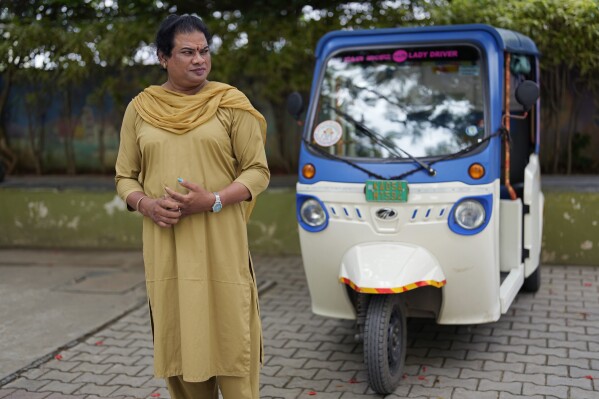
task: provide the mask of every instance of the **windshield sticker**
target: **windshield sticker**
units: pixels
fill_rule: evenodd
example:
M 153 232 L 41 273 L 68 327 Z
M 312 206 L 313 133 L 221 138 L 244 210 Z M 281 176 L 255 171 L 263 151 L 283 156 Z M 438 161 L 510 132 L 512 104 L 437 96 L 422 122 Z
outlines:
M 358 56 L 347 56 L 343 58 L 343 62 L 347 63 L 351 63 L 362 62 L 365 60 L 365 56 L 361 55 L 356 55 Z
M 458 50 L 447 50 L 425 51 L 414 51 L 398 50 L 393 53 L 393 60 L 398 63 L 401 63 L 407 60 L 423 60 L 438 59 L 459 58 Z
M 471 125 L 467 127 L 465 131 L 468 136 L 473 137 L 477 135 L 478 135 L 478 129 L 476 126 L 472 125 Z
M 328 120 L 322 122 L 315 128 L 313 137 L 317 144 L 323 147 L 329 147 L 337 143 L 340 139 L 342 135 L 342 129 L 341 125 L 337 122 L 333 120 Z
M 343 62 L 348 63 L 364 62 L 365 61 L 374 62 L 387 61 L 391 61 L 393 55 L 389 54 L 373 54 L 367 55 L 347 56 L 343 58 Z
M 458 50 L 452 50 L 408 51 L 401 49 L 391 53 L 369 54 L 365 55 L 361 54 L 355 55 L 347 55 L 342 58 L 343 62 L 348 63 L 369 62 L 394 61 L 397 63 L 402 63 L 407 60 L 430 60 L 453 59 L 458 58 L 459 54 Z
M 398 50 L 393 53 L 393 60 L 398 63 L 401 63 L 408 59 L 408 55 L 407 51 L 403 50 Z
M 457 73 L 459 69 L 459 66 L 455 64 L 443 64 L 441 65 L 437 65 L 433 67 L 432 68 L 433 72 L 437 74 L 446 74 Z
M 459 70 L 459 74 L 463 76 L 478 76 L 479 74 L 479 66 L 477 65 L 460 65 Z

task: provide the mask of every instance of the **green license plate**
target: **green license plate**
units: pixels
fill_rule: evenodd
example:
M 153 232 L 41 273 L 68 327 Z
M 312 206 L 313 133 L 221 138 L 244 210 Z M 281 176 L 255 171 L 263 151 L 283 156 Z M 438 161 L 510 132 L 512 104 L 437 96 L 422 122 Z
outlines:
M 374 202 L 407 202 L 409 189 L 406 181 L 398 180 L 367 180 L 366 183 L 365 190 L 366 200 Z

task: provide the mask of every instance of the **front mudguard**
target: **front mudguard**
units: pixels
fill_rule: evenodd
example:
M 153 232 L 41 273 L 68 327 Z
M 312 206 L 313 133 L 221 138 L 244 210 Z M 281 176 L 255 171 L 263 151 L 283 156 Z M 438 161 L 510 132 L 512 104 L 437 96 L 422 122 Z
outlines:
M 340 281 L 348 285 L 354 290 L 361 293 L 376 294 L 387 294 L 400 293 L 424 286 L 433 286 L 441 289 L 446 283 L 446 278 L 437 259 L 428 251 L 421 247 L 405 243 L 377 242 L 355 245 L 343 255 L 340 274 Z

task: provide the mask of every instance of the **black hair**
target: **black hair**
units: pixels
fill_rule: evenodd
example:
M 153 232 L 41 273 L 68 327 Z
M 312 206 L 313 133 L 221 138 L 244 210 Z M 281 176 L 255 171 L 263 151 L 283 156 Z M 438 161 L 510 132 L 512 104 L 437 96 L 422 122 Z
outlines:
M 161 24 L 156 35 L 156 42 L 155 42 L 158 55 L 162 54 L 166 56 L 170 57 L 174 46 L 174 39 L 177 34 L 182 33 L 202 32 L 206 38 L 208 45 L 211 45 L 212 37 L 207 27 L 199 17 L 187 14 L 182 15 L 172 14 L 167 17 L 164 20 Z

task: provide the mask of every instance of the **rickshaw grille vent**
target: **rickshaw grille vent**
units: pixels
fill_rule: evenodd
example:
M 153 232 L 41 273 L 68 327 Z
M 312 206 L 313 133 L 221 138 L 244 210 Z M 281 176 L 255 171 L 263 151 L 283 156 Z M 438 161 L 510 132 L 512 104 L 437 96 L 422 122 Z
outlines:
M 353 207 L 342 205 L 337 206 L 343 210 L 340 212 L 336 205 L 329 205 L 329 209 L 332 217 L 337 218 L 341 217 L 347 220 L 354 220 L 365 221 L 363 215 L 363 211 L 357 207 Z

